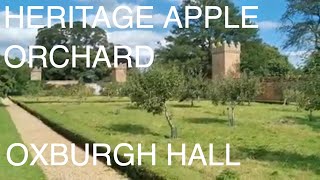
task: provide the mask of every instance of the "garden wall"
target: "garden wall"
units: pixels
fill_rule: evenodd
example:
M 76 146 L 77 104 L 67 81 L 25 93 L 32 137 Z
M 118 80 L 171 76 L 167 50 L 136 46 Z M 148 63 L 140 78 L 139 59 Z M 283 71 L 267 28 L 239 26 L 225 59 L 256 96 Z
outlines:
M 261 85 L 261 93 L 256 99 L 256 101 L 261 102 L 280 103 L 282 103 L 283 99 L 283 94 L 281 88 L 281 79 L 277 78 L 266 78 L 262 80 Z

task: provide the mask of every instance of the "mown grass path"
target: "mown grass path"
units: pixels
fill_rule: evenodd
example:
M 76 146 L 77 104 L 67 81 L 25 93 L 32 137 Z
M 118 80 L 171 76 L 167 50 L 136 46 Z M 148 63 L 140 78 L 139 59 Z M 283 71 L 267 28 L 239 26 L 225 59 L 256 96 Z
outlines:
M 21 136 L 23 141 L 28 147 L 33 157 L 37 154 L 31 149 L 30 143 L 34 144 L 40 149 L 44 144 L 48 144 L 59 143 L 67 145 L 69 148 L 72 142 L 71 142 L 55 132 L 41 122 L 41 121 L 13 103 L 9 100 L 5 100 L 6 108 L 10 115 L 12 120 Z M 119 179 L 126 179 L 126 178 L 114 170 L 102 163 L 98 161 L 97 166 L 93 166 L 92 161 L 91 155 L 89 161 L 90 162 L 87 166 L 81 167 L 77 167 L 73 165 L 70 160 L 65 166 L 46 166 L 41 163 L 38 163 L 43 170 L 48 179 L 69 179 L 67 180 L 78 179 L 86 180 L 93 179 L 110 179 L 114 180 Z M 85 153 L 83 150 L 77 147 L 76 150 L 76 157 L 78 162 L 84 162 Z M 42 154 L 45 159 L 50 163 L 51 155 L 50 148 L 46 148 L 46 149 Z M 59 163 L 64 159 L 56 159 Z

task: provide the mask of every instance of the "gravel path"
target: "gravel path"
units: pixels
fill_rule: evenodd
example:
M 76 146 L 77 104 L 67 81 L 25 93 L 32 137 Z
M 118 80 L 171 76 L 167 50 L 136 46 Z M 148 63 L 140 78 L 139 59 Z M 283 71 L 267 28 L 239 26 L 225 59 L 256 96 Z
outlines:
M 73 143 L 68 140 L 55 132 L 44 124 L 38 119 L 21 108 L 12 102 L 8 98 L 2 102 L 7 106 L 6 108 L 10 115 L 23 141 L 28 147 L 33 157 L 36 155 L 30 145 L 32 143 L 36 145 L 39 150 L 43 144 L 61 143 L 67 145 L 69 153 L 70 145 Z M 98 161 L 97 166 L 92 166 L 92 156 L 90 156 L 89 163 L 87 166 L 81 167 L 77 167 L 72 164 L 70 155 L 68 155 L 70 160 L 65 166 L 46 166 L 40 161 L 37 162 L 42 169 L 49 180 L 91 180 L 102 179 L 107 180 L 128 179 L 113 169 Z M 76 147 L 76 160 L 79 162 L 83 162 L 85 156 L 85 152 L 80 148 Z M 49 164 L 51 158 L 50 154 L 50 150 L 49 145 L 42 155 L 46 160 Z M 60 162 L 61 162 L 59 158 L 55 158 Z

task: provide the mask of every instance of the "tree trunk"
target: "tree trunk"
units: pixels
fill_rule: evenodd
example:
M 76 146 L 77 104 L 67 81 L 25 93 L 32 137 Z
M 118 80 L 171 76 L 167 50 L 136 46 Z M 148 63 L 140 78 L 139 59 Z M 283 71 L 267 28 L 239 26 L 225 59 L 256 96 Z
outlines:
M 230 114 L 231 110 L 230 107 L 227 107 L 228 115 L 229 124 L 231 127 L 231 112 Z
M 313 111 L 311 109 L 309 112 L 309 121 L 313 121 Z
M 285 98 L 284 101 L 283 106 L 286 106 L 287 104 L 287 98 Z
M 234 122 L 235 120 L 235 114 L 234 109 L 235 111 L 235 105 L 231 103 L 229 109 L 228 107 L 229 111 L 229 118 L 228 116 L 229 120 L 229 123 L 232 128 L 235 124 Z
M 171 116 L 172 117 L 168 111 L 167 108 L 166 104 L 165 106 L 165 110 L 164 108 L 165 114 L 165 116 L 168 123 L 170 127 L 171 131 L 171 138 L 173 139 L 177 138 L 178 134 L 177 136 L 177 129 L 174 125 L 172 121 L 172 120 Z
M 195 100 L 191 99 L 191 107 L 194 107 L 194 101 Z

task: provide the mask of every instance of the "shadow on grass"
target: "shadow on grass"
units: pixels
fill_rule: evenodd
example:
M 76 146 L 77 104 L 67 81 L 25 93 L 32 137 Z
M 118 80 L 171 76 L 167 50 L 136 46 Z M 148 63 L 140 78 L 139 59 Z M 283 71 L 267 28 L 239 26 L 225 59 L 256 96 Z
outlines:
M 239 150 L 246 156 L 243 158 L 248 158 L 257 160 L 262 161 L 266 161 L 278 163 L 282 166 L 295 169 L 306 170 L 310 170 L 316 173 L 316 174 L 320 174 L 320 168 L 319 164 L 320 160 L 320 157 L 315 155 L 303 155 L 295 153 L 282 151 L 270 151 L 264 148 L 258 148 L 254 149 L 246 148 L 240 148 Z
M 150 129 L 140 125 L 130 124 L 113 124 L 109 126 L 98 127 L 100 130 L 109 131 L 124 133 L 128 133 L 136 135 L 145 135 L 160 136 L 160 134 L 152 132 Z
M 139 107 L 132 105 L 127 105 L 125 108 L 125 109 L 130 110 L 138 110 L 139 108 Z
M 225 124 L 229 122 L 225 119 L 215 118 L 188 118 L 184 120 L 188 121 L 186 122 L 197 124 L 209 124 L 213 123 L 212 124 L 216 123 L 221 124 Z
M 128 102 L 130 101 L 120 100 L 93 100 L 95 101 L 91 100 L 87 100 L 83 99 L 84 100 L 63 100 L 59 101 L 61 100 L 43 101 L 22 101 L 23 103 L 28 104 L 48 104 L 52 103 L 56 104 L 61 103 L 70 104 L 82 102 L 80 103 L 121 103 Z
M 192 106 L 189 104 L 172 104 L 171 107 L 178 108 L 201 108 L 201 106 L 197 106 L 197 105 Z
M 294 109 L 286 107 L 273 108 L 275 107 L 269 109 L 272 111 L 283 112 L 288 112 L 297 113 L 300 112 L 296 109 Z
M 314 131 L 320 132 L 320 117 L 318 116 L 313 117 L 313 120 L 311 121 L 306 117 L 297 117 L 291 116 L 287 116 L 283 118 L 291 120 L 293 120 L 295 123 L 303 125 L 307 125 L 311 127 Z

